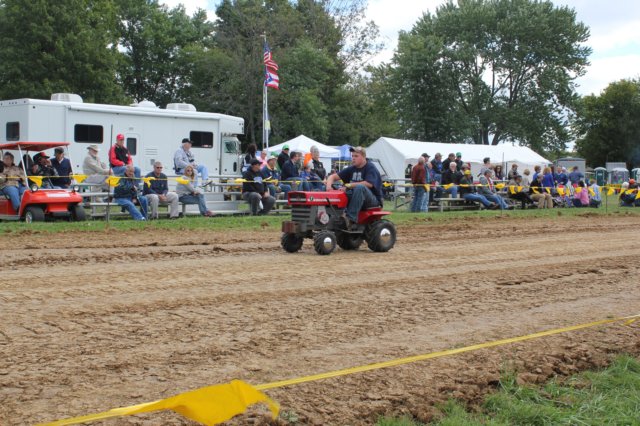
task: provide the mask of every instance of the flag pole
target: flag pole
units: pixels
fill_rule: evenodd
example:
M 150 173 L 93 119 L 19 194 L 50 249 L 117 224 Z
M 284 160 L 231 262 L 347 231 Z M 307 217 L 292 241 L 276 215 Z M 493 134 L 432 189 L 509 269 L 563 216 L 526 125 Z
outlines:
M 266 80 L 263 78 L 263 126 L 263 149 L 268 151 L 269 147 L 269 129 L 270 125 L 268 115 L 268 94 Z M 266 38 L 266 34 L 263 34 L 263 46 L 266 46 L 267 41 Z M 265 63 L 264 68 L 265 76 L 267 72 L 267 67 Z

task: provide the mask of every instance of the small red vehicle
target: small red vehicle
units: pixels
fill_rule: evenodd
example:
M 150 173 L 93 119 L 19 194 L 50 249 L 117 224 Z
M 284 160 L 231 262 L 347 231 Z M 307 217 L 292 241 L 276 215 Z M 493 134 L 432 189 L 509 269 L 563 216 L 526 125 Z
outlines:
M 0 220 L 22 220 L 29 222 L 43 221 L 47 219 L 64 218 L 82 222 L 86 217 L 82 202 L 82 196 L 78 193 L 79 187 L 73 186 L 69 189 L 48 189 L 40 188 L 36 183 L 31 183 L 22 195 L 19 210 L 14 210 L 8 196 L 0 191 Z M 32 152 L 39 152 L 69 145 L 69 142 L 13 142 L 0 144 L 0 152 L 13 151 L 15 164 L 21 163 L 24 174 L 28 176 L 30 172 L 23 160 L 25 154 Z
M 359 212 L 357 224 L 347 229 L 343 215 L 348 203 L 347 195 L 343 192 L 334 190 L 321 192 L 294 191 L 288 193 L 288 202 L 291 207 L 291 220 L 283 222 L 281 244 L 284 250 L 291 253 L 299 251 L 302 247 L 304 238 L 313 239 L 315 252 L 322 255 L 327 255 L 333 252 L 337 245 L 345 250 L 357 250 L 365 240 L 370 250 L 377 252 L 387 252 L 394 246 L 396 239 L 396 229 L 393 223 L 382 218 L 391 213 L 378 207 L 367 209 Z

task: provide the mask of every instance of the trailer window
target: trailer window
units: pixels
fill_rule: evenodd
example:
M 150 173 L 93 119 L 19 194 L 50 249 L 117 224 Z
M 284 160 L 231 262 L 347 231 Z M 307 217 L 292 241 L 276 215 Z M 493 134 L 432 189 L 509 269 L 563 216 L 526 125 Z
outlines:
M 130 155 L 135 156 L 137 153 L 137 138 L 129 137 L 127 137 L 126 141 L 126 145 Z
M 191 131 L 190 134 L 190 139 L 192 142 L 192 147 L 205 148 L 213 148 L 214 141 L 213 138 L 213 133 L 209 132 Z
M 103 126 L 96 125 L 92 125 L 76 124 L 74 127 L 74 141 L 80 143 L 86 143 L 99 144 L 103 143 Z
M 20 137 L 20 129 L 19 122 L 7 122 L 6 125 L 6 140 L 9 141 L 18 141 Z

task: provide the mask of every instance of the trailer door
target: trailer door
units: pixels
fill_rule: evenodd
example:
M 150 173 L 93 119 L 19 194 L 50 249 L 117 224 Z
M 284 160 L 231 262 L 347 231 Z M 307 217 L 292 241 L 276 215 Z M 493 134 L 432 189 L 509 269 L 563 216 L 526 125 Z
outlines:
M 221 149 L 222 153 L 221 158 L 221 175 L 238 175 L 240 172 L 241 163 L 240 162 L 242 154 L 240 147 L 240 142 L 236 136 L 222 136 L 221 141 L 222 146 Z

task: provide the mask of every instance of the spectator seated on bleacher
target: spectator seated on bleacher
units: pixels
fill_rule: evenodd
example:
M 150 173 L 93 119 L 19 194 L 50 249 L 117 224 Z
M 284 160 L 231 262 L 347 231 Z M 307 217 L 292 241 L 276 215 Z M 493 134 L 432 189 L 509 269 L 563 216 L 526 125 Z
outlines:
M 148 184 L 145 181 L 144 186 L 143 193 L 147 199 L 150 209 L 150 220 L 158 219 L 158 209 L 159 205 L 169 205 L 169 219 L 177 219 L 179 216 L 179 206 L 178 195 L 174 192 L 170 192 L 168 188 L 168 180 L 166 175 L 162 173 L 163 167 L 162 162 L 156 161 L 154 164 L 154 171 L 146 175 L 146 178 L 151 178 Z
M 590 182 L 590 184 L 587 180 L 587 184 L 590 190 L 590 207 L 597 208 L 601 205 L 602 200 L 601 195 L 601 190 L 595 179 Z
M 477 189 L 474 182 L 470 169 L 466 169 L 462 178 L 460 181 L 459 195 L 467 201 L 472 202 L 478 202 L 482 204 L 485 208 L 490 209 L 495 209 L 499 208 L 499 205 L 490 201 L 483 195 L 477 193 Z
M 480 177 L 479 181 L 480 185 L 478 188 L 478 193 L 484 196 L 488 200 L 497 204 L 501 209 L 505 210 L 511 208 L 500 195 L 496 193 L 496 189 L 492 179 L 493 171 L 490 169 L 484 171 L 484 175 Z
M 201 215 L 207 217 L 212 217 L 216 214 L 207 209 L 205 196 L 195 187 L 196 177 L 195 170 L 193 166 L 189 164 L 184 169 L 184 174 L 178 181 L 176 188 L 176 192 L 179 197 L 179 202 L 186 204 L 197 204 Z
M 271 196 L 268 190 L 263 183 L 263 179 L 260 167 L 261 164 L 259 160 L 254 158 L 250 163 L 248 170 L 243 173 L 243 178 L 242 197 L 249 204 L 251 213 L 253 215 L 264 215 L 269 213 L 275 204 L 275 198 Z
M 542 183 L 543 175 L 539 172 L 532 181 L 530 185 L 529 195 L 537 204 L 538 208 L 553 208 L 553 199 L 550 193 L 549 193 L 542 187 Z
M 441 199 L 442 193 L 449 193 L 451 196 L 451 198 L 458 198 L 458 186 L 462 177 L 462 173 L 457 170 L 457 165 L 455 161 L 451 161 L 448 164 L 448 168 L 443 172 L 441 186 L 438 187 L 436 197 Z M 455 160 L 455 155 L 450 153 L 450 156 L 453 155 L 453 159 Z M 445 190 L 444 186 L 449 186 Z
M 507 184 L 507 191 L 509 198 L 513 199 L 517 201 L 521 202 L 521 206 L 524 210 L 528 205 L 532 205 L 535 203 L 527 193 L 528 188 L 524 188 L 522 176 L 516 174 Z
M 278 157 L 273 153 L 267 160 L 267 164 L 262 167 L 261 172 L 263 182 L 267 187 L 271 196 L 275 198 L 277 193 L 282 192 L 284 196 L 284 199 L 287 199 L 287 193 L 291 190 L 291 186 L 288 184 L 280 182 L 280 174 L 276 167 L 276 162 Z
M 132 218 L 139 221 L 145 221 L 147 217 L 147 198 L 140 193 L 139 178 L 135 178 L 135 171 L 133 165 L 126 165 L 124 175 L 120 180 L 114 190 L 114 198 L 115 202 L 129 212 Z M 139 212 L 136 206 L 137 204 L 140 208 Z
M 99 186 L 92 187 L 92 191 L 100 191 L 108 192 L 110 188 L 105 182 L 110 173 L 109 167 L 98 158 L 99 148 L 97 145 L 89 145 L 87 148 L 88 153 L 83 162 L 83 173 L 87 175 L 87 179 L 85 179 L 84 183 L 91 184 L 99 184 Z

